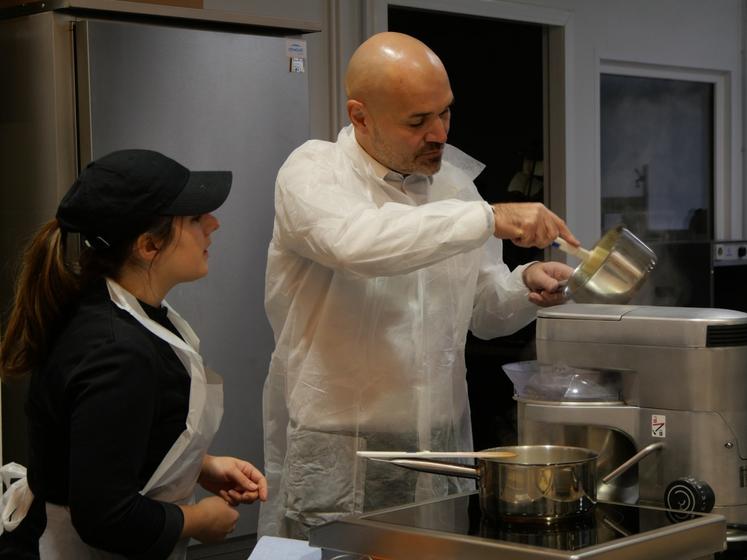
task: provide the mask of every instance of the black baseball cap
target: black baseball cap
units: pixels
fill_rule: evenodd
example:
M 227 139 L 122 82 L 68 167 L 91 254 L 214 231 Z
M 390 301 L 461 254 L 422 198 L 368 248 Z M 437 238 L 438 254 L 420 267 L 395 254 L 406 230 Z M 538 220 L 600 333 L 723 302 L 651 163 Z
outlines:
M 129 149 L 114 152 L 93 161 L 85 168 L 60 202 L 56 216 L 62 231 L 82 233 L 86 238 L 106 245 L 139 235 L 149 227 L 157 216 L 188 216 L 208 213 L 218 208 L 227 199 L 233 178 L 231 171 L 192 171 L 170 158 L 156 151 L 136 149 Z

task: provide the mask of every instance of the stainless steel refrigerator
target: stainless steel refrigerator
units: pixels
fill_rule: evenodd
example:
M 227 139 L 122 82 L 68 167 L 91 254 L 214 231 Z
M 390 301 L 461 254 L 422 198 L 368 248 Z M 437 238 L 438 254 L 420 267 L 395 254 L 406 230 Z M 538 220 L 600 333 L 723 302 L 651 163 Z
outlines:
M 81 166 L 111 151 L 131 147 L 156 149 L 195 169 L 226 169 L 234 171 L 233 187 L 229 199 L 216 214 L 222 226 L 213 236 L 208 278 L 174 289 L 166 299 L 192 324 L 201 339 L 205 362 L 224 377 L 225 409 L 223 422 L 211 452 L 243 457 L 261 467 L 263 463 L 261 413 L 261 391 L 273 346 L 273 337 L 263 309 L 264 275 L 267 247 L 272 234 L 275 173 L 289 153 L 309 137 L 308 80 L 305 68 L 290 64 L 288 38 L 281 36 L 250 34 L 243 28 L 214 29 L 204 23 L 188 26 L 177 20 L 123 21 L 118 18 L 68 14 L 50 11 L 0 21 L 0 71 L 3 75 L 0 102 L 0 291 L 3 312 L 7 310 L 20 249 L 29 235 L 49 217 Z M 23 460 L 25 431 L 22 408 L 23 388 L 3 387 L 5 460 Z M 237 535 L 256 531 L 257 506 L 242 506 Z

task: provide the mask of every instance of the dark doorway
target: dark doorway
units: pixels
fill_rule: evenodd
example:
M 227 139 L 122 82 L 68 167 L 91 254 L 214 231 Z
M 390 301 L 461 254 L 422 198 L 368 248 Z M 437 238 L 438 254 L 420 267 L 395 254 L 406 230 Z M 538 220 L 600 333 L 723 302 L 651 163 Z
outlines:
M 426 43 L 442 60 L 448 72 L 455 99 L 449 142 L 488 166 L 475 182 L 480 193 L 488 202 L 523 201 L 544 201 L 544 191 L 541 171 L 543 158 L 543 26 L 481 17 L 390 6 L 388 12 L 389 30 L 409 34 Z M 472 414 L 474 444 L 476 449 L 516 443 L 516 412 L 512 385 L 501 369 L 501 364 L 535 358 L 534 323 L 511 336 L 484 341 L 469 334 L 466 346 L 467 376 Z M 504 260 L 509 267 L 543 258 L 542 250 L 518 248 L 509 242 L 504 242 Z

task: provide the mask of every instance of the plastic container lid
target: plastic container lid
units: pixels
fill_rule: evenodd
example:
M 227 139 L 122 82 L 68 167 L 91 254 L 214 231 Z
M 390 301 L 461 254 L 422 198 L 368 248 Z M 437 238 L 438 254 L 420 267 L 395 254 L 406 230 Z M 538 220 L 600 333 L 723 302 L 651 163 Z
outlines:
M 621 400 L 621 383 L 620 372 L 605 370 L 586 369 L 557 364 L 541 364 L 536 361 L 523 361 L 502 365 L 503 369 L 513 383 L 515 395 L 519 398 L 530 400 L 570 402 L 617 402 Z

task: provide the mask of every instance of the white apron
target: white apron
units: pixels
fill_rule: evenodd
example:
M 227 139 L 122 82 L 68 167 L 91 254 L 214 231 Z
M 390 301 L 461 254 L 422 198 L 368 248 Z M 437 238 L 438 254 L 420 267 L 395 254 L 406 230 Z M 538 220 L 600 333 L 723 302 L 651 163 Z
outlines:
M 191 378 L 188 416 L 185 431 L 179 436 L 140 493 L 155 500 L 178 504 L 192 503 L 195 485 L 200 472 L 203 459 L 220 424 L 223 411 L 222 379 L 215 373 L 205 369 L 199 352 L 199 339 L 186 321 L 164 302 L 168 310 L 168 317 L 182 336 L 183 340 L 147 316 L 135 297 L 113 281 L 106 279 L 111 301 L 130 314 L 148 330 L 169 344 L 184 365 Z M 86 560 L 115 560 L 123 557 L 91 547 L 83 542 L 74 528 L 67 507 L 46 503 L 47 525 L 39 543 L 41 560 L 63 560 L 67 559 Z M 168 560 L 183 560 L 186 556 L 186 550 L 189 539 L 181 539 Z M 22 485 L 26 488 L 14 491 L 15 495 L 32 495 L 22 478 Z M 15 526 L 20 520 L 17 513 L 11 521 Z M 6 530 L 12 530 L 8 523 Z

